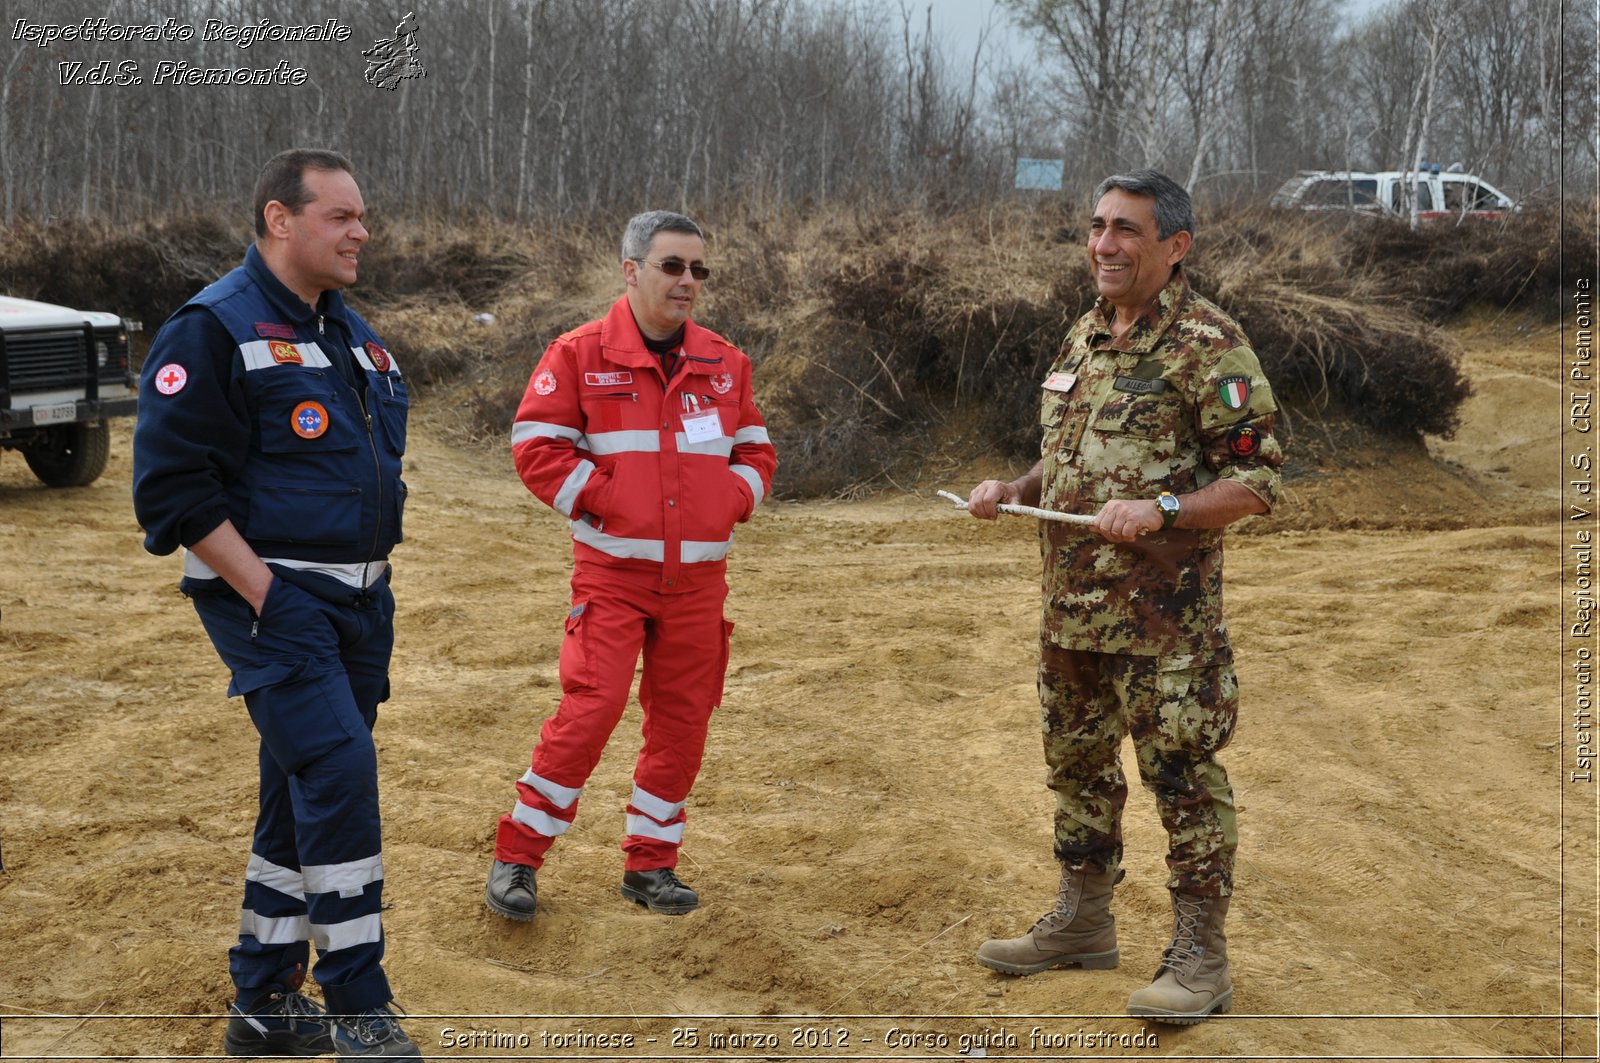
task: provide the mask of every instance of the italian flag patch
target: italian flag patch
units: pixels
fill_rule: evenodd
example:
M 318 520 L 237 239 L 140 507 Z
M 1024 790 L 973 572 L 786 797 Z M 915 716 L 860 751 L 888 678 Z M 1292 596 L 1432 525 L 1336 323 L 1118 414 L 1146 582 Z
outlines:
M 1220 397 L 1224 405 L 1231 410 L 1240 410 L 1246 405 L 1250 392 L 1249 380 L 1243 376 L 1230 376 L 1220 380 L 1218 386 Z

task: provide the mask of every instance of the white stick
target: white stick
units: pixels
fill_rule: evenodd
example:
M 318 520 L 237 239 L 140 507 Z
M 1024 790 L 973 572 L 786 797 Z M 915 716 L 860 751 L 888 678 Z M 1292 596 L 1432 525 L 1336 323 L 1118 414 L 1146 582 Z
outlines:
M 1000 512 L 1023 516 L 1030 516 L 1040 519 L 1066 523 L 1086 525 L 1092 524 L 1095 518 L 1088 515 L 1070 514 L 1021 505 L 1001 503 L 996 506 Z M 967 501 L 948 491 L 940 490 L 936 494 L 955 503 L 956 507 L 963 510 L 968 508 Z

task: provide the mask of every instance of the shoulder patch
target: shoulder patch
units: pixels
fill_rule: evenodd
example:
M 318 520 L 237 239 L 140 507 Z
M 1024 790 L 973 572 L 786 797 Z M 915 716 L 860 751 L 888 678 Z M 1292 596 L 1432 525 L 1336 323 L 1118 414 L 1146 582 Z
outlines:
M 1248 425 L 1240 425 L 1232 429 L 1227 437 L 1229 450 L 1235 457 L 1246 458 L 1253 457 L 1261 448 L 1261 438 L 1259 432 L 1254 428 Z
M 557 388 L 557 379 L 552 370 L 547 368 L 539 371 L 535 376 L 532 384 L 534 392 L 541 396 L 547 396 L 555 392 Z
M 1218 390 L 1221 400 L 1226 407 L 1232 410 L 1238 410 L 1244 408 L 1249 399 L 1251 388 L 1247 377 L 1240 375 L 1233 375 L 1222 378 L 1218 383 Z
M 170 395 L 177 394 L 185 387 L 187 380 L 186 370 L 180 365 L 173 363 L 169 363 L 158 370 L 154 379 L 156 389 L 163 395 Z
M 387 372 L 391 365 L 391 359 L 386 349 L 376 342 L 369 341 L 365 345 L 366 352 L 375 369 L 379 372 Z

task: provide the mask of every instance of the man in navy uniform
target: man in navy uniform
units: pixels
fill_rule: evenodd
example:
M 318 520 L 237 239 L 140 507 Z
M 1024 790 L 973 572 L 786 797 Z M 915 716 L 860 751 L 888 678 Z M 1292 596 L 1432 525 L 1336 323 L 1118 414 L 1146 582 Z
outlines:
M 245 884 L 238 943 L 229 952 L 236 995 L 224 1040 L 229 1055 L 421 1056 L 392 1015 L 380 914 L 383 879 L 376 756 L 371 732 L 379 703 L 387 699 L 394 602 L 389 586 L 388 552 L 400 539 L 405 487 L 400 477 L 408 401 L 398 367 L 376 334 L 343 300 L 339 290 L 353 283 L 365 241 L 364 204 L 349 161 L 334 152 L 296 149 L 271 158 L 258 179 L 254 199 L 256 238 L 242 265 L 192 298 L 159 330 L 144 365 L 134 443 L 134 503 L 149 552 L 164 555 L 185 547 L 181 589 L 191 600 L 259 734 L 259 806 Z M 326 1011 L 300 993 L 313 939 Z

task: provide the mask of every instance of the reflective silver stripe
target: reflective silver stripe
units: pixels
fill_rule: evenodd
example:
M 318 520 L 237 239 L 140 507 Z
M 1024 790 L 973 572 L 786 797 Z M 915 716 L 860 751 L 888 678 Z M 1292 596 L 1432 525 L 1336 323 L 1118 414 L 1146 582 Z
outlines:
M 627 452 L 660 452 L 660 440 L 659 433 L 653 430 L 621 430 L 608 432 L 588 433 L 586 450 L 595 455 L 606 455 Z
M 278 892 L 302 901 L 305 899 L 305 888 L 302 872 L 283 867 L 265 859 L 257 854 L 251 853 L 245 874 L 246 881 L 256 882 Z
M 389 353 L 389 368 L 385 370 L 380 370 L 373 364 L 365 347 L 352 347 L 351 350 L 357 361 L 364 369 L 376 372 L 400 375 L 398 364 L 391 351 Z
M 626 833 L 629 835 L 653 838 L 673 844 L 681 844 L 685 824 L 681 822 L 668 826 L 662 826 L 647 816 L 629 814 L 626 818 Z
M 764 495 L 764 486 L 758 472 L 750 466 L 735 463 L 730 465 L 730 471 L 744 479 L 751 489 L 754 497 L 754 501 L 757 506 L 762 502 Z
M 686 801 L 670 803 L 644 790 L 635 783 L 629 804 L 658 821 L 665 822 L 675 819 L 686 806 Z
M 383 880 L 384 876 L 382 857 L 381 853 L 362 860 L 326 865 L 308 865 L 302 868 L 306 892 L 315 894 L 351 891 L 360 892 L 366 885 Z
M 538 438 L 550 438 L 565 439 L 575 442 L 581 441 L 584 435 L 579 429 L 552 423 L 532 421 L 528 422 L 519 421 L 513 424 L 512 441 L 514 446 L 519 443 Z
M 596 467 L 593 462 L 583 458 L 575 467 L 556 494 L 553 501 L 553 508 L 558 512 L 570 518 L 574 515 L 575 508 L 579 496 L 589 481 Z
M 285 364 L 297 364 L 280 362 L 273 355 L 269 341 L 259 340 L 241 344 L 239 349 L 247 370 L 255 370 L 274 367 Z M 301 358 L 300 364 L 309 367 L 331 367 L 331 362 L 318 345 L 311 343 L 290 343 L 286 340 L 270 342 L 287 343 L 295 349 Z
M 733 438 L 726 436 L 719 436 L 718 438 L 701 442 L 690 442 L 685 434 L 676 432 L 676 445 L 679 452 L 728 458 L 731 453 L 733 445 Z
M 319 952 L 323 953 L 365 944 L 373 944 L 382 941 L 381 916 L 376 913 L 329 925 L 309 923 L 312 939 Z
M 737 429 L 733 438 L 735 445 L 753 443 L 770 444 L 770 439 L 767 428 L 761 426 L 747 426 Z
M 682 563 L 697 563 L 725 560 L 733 544 L 731 540 L 717 542 L 681 541 L 680 555 Z
M 260 915 L 248 908 L 241 909 L 240 934 L 252 936 L 263 944 L 291 944 L 309 940 L 311 935 L 308 917 L 304 915 L 270 918 Z
M 583 521 L 571 521 L 570 526 L 574 539 L 611 556 L 624 559 L 639 559 L 660 562 L 664 561 L 664 542 L 660 540 L 632 539 L 612 536 L 599 531 Z
M 276 564 L 300 571 L 307 571 L 329 576 L 355 588 L 370 587 L 380 580 L 388 569 L 388 562 L 384 560 L 367 563 L 360 562 L 343 564 L 311 562 L 293 559 L 262 557 L 263 563 Z
M 535 790 L 552 803 L 564 810 L 571 807 L 581 795 L 583 787 L 574 788 L 563 786 L 536 774 L 530 768 L 519 781 Z
M 570 521 L 569 525 L 574 539 L 608 555 L 622 559 L 638 559 L 659 562 L 664 561 L 665 545 L 661 540 L 634 539 L 612 536 L 597 530 L 584 521 Z M 680 558 L 683 563 L 700 563 L 724 560 L 730 551 L 732 539 L 724 541 L 701 541 L 683 540 L 680 545 Z
M 349 586 L 359 589 L 370 587 L 382 579 L 389 566 L 386 560 L 340 564 L 315 562 L 287 558 L 261 557 L 261 561 L 297 570 L 317 573 L 331 577 Z M 185 550 L 183 564 L 183 575 L 195 579 L 216 579 L 220 576 L 191 551 Z
M 564 833 L 571 825 L 569 821 L 561 820 L 518 801 L 514 806 L 511 814 L 514 821 L 529 827 L 541 835 L 548 837 L 556 837 Z

